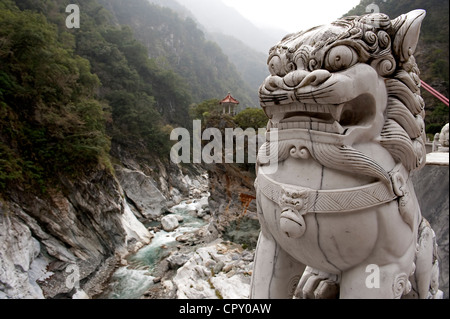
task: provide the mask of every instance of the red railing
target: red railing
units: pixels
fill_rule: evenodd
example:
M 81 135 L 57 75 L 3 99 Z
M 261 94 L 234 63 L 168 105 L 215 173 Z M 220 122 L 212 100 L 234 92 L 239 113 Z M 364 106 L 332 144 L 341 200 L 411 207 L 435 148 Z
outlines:
M 449 99 L 437 91 L 429 85 L 423 81 L 421 79 L 421 83 L 422 87 L 438 99 L 442 102 L 448 107 L 449 105 Z

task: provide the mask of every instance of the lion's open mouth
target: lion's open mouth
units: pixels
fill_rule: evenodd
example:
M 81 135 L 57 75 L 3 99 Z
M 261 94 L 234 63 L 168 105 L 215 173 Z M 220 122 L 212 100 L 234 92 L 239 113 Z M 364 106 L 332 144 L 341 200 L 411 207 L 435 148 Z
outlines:
M 334 105 L 308 104 L 298 103 L 280 105 L 276 105 L 265 107 L 266 114 L 271 118 L 272 127 L 282 130 L 289 129 L 306 129 L 342 135 L 346 133 L 349 128 L 357 126 L 365 126 L 371 122 L 375 114 L 375 106 L 372 99 L 366 95 L 362 95 L 354 99 L 345 103 Z

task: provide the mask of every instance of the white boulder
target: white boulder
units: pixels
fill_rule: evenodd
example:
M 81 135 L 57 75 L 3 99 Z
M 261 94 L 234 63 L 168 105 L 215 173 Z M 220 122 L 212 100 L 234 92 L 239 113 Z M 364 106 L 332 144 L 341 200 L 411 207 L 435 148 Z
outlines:
M 172 279 L 177 289 L 177 299 L 249 299 L 251 274 L 253 261 L 242 259 L 249 253 L 243 251 L 242 247 L 235 244 L 223 244 L 220 239 L 207 246 L 199 249 L 193 255 L 182 267 L 178 269 L 176 276 Z
M 174 230 L 178 227 L 179 227 L 179 223 L 177 217 L 173 215 L 166 215 L 168 216 L 164 216 L 161 220 L 161 224 L 164 230 L 168 232 L 170 232 Z

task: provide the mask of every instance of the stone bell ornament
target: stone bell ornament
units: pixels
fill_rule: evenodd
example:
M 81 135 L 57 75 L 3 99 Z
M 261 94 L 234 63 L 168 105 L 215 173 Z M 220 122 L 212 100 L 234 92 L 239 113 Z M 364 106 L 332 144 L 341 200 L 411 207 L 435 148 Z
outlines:
M 392 20 L 387 15 L 379 13 L 342 18 L 330 24 L 286 36 L 269 51 L 268 65 L 270 73 L 259 89 L 260 104 L 269 118 L 265 143 L 259 150 L 255 185 L 261 232 L 256 251 L 251 288 L 251 298 L 441 298 L 443 293 L 437 289 L 439 274 L 434 231 L 422 216 L 409 174 L 423 167 L 426 160 L 424 118 L 424 102 L 420 94 L 420 77 L 414 56 L 425 11 L 416 10 Z

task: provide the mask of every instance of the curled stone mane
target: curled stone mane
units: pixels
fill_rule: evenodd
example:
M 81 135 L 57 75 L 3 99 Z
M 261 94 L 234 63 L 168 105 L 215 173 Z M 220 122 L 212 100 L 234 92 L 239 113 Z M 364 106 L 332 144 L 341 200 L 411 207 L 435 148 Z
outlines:
M 359 57 L 359 62 L 363 63 L 367 63 L 373 66 L 381 76 L 390 76 L 395 70 L 397 65 L 395 58 L 392 53 L 392 47 L 391 34 L 394 32 L 391 21 L 387 15 L 383 14 L 373 14 L 360 17 L 349 17 L 338 20 L 331 25 L 342 27 L 346 30 L 338 35 L 331 36 L 321 41 L 316 45 L 312 55 L 316 56 L 309 62 L 310 68 L 310 72 L 323 66 L 325 57 L 320 53 L 327 51 L 333 47 L 341 45 L 348 45 L 355 49 Z
M 420 95 L 420 88 L 419 71 L 412 55 L 408 62 L 403 64 L 396 72 L 393 77 L 386 80 L 386 85 L 388 93 L 388 102 L 386 116 L 386 122 L 381 135 L 380 142 L 391 154 L 395 160 L 401 162 L 407 170 L 413 170 L 420 169 L 425 163 L 426 152 L 425 147 L 424 101 Z

